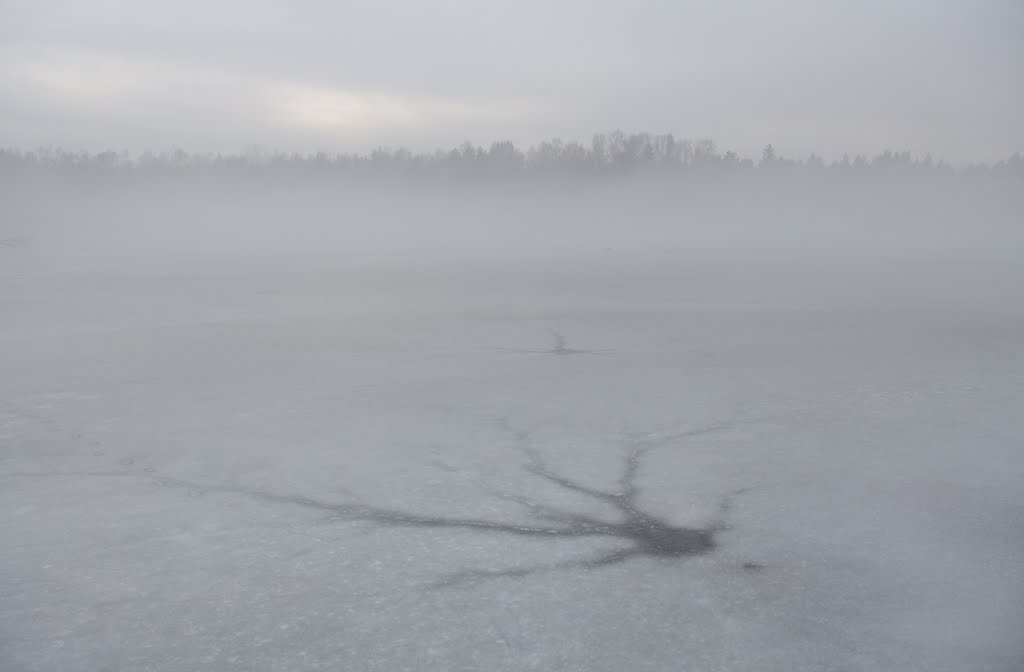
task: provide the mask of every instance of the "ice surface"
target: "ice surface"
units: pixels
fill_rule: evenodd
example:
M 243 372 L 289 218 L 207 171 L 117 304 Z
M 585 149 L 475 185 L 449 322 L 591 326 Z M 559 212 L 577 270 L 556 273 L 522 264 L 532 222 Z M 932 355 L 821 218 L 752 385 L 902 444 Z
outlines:
M 891 670 L 1012 670 L 1021 665 L 1024 624 L 1024 310 L 1012 256 L 902 259 L 746 257 L 688 253 L 618 264 L 599 256 L 482 265 L 234 264 L 28 263 L 38 245 L 1 249 L 0 306 L 0 665 L 4 670 Z

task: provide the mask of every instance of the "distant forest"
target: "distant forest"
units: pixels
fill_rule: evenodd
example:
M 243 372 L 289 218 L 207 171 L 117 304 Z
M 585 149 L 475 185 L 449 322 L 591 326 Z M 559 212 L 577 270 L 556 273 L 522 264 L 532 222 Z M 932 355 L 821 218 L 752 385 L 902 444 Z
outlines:
M 340 175 L 475 179 L 562 175 L 567 176 L 664 175 L 725 177 L 747 175 L 797 176 L 802 175 L 870 176 L 915 175 L 923 177 L 982 176 L 1024 179 L 1024 157 L 1019 152 L 995 164 L 976 164 L 957 168 L 928 156 L 913 156 L 908 152 L 887 151 L 873 157 L 855 156 L 827 162 L 816 155 L 800 160 L 784 157 L 769 144 L 757 159 L 741 157 L 733 151 L 721 151 L 712 140 L 683 140 L 668 134 L 610 132 L 594 135 L 588 146 L 576 141 L 548 140 L 522 150 L 509 141 L 493 142 L 488 148 L 467 142 L 454 149 L 423 153 L 380 147 L 367 154 L 324 153 L 298 154 L 252 148 L 236 155 L 190 153 L 180 150 L 159 153 L 147 152 L 137 155 L 107 151 L 98 153 L 68 152 L 55 147 L 32 150 L 0 149 L 0 172 L 5 174 L 34 172 L 163 174 L 170 172 L 205 172 L 219 174 L 333 174 Z

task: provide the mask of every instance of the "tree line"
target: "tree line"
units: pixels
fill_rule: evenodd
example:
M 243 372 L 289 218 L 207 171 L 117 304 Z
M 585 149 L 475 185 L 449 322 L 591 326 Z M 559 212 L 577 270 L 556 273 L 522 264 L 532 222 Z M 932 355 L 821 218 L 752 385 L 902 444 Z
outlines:
M 123 152 L 73 152 L 49 146 L 32 150 L 0 149 L 0 170 L 6 173 L 34 171 L 85 172 L 136 172 L 201 171 L 217 173 L 313 173 L 374 176 L 431 176 L 477 178 L 544 175 L 591 176 L 632 174 L 749 175 L 792 175 L 821 174 L 852 175 L 889 175 L 896 173 L 940 176 L 969 175 L 990 175 L 1024 177 L 1024 157 L 1019 152 L 994 164 L 975 164 L 955 169 L 944 161 L 889 150 L 871 157 L 860 155 L 827 161 L 813 154 L 804 159 L 786 158 L 768 144 L 758 159 L 745 158 L 732 151 L 721 151 L 713 141 L 680 139 L 671 134 L 613 132 L 595 134 L 589 144 L 552 138 L 522 150 L 510 141 L 497 141 L 486 147 L 466 142 L 455 148 L 418 154 L 404 148 L 379 147 L 368 153 L 287 153 L 253 146 L 238 154 L 191 153 L 180 150 L 134 154 Z

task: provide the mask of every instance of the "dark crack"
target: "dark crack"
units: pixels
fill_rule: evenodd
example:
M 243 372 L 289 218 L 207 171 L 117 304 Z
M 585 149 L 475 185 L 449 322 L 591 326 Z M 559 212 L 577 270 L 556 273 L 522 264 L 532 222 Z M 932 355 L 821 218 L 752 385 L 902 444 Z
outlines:
M 513 438 L 515 448 L 526 458 L 525 471 L 558 487 L 612 507 L 619 513 L 619 520 L 613 521 L 594 515 L 566 510 L 514 494 L 488 491 L 492 496 L 518 504 L 528 512 L 528 522 L 521 523 L 481 518 L 426 515 L 353 501 L 342 503 L 332 503 L 309 497 L 278 494 L 259 490 L 224 487 L 207 488 L 208 491 L 235 492 L 273 503 L 293 505 L 328 513 L 333 519 L 367 523 L 392 528 L 455 529 L 494 534 L 549 539 L 607 539 L 621 542 L 623 546 L 597 556 L 577 561 L 493 570 L 472 570 L 449 575 L 434 585 L 449 586 L 490 578 L 526 576 L 535 573 L 573 568 L 594 569 L 621 563 L 638 557 L 682 558 L 707 554 L 716 548 L 716 535 L 726 528 L 721 519 L 702 527 L 677 526 L 644 510 L 638 502 L 640 491 L 636 483 L 642 457 L 652 449 L 671 442 L 727 429 L 738 423 L 721 423 L 683 432 L 629 438 L 617 490 L 611 491 L 594 488 L 551 470 L 531 442 L 531 433 L 513 428 L 504 420 L 499 423 Z M 722 498 L 719 508 L 721 516 L 728 511 L 737 491 Z M 180 483 L 192 487 L 196 484 Z
M 677 526 L 643 509 L 639 501 L 640 491 L 636 481 L 645 455 L 653 449 L 669 443 L 729 429 L 743 422 L 729 421 L 673 433 L 626 436 L 621 472 L 614 489 L 606 490 L 592 487 L 552 470 L 534 445 L 530 431 L 515 428 L 502 418 L 498 425 L 511 436 L 514 447 L 525 459 L 524 469 L 534 477 L 613 509 L 618 515 L 616 520 L 560 508 L 516 494 L 487 490 L 491 496 L 517 504 L 527 512 L 526 523 L 471 517 L 429 515 L 368 504 L 348 492 L 349 501 L 336 502 L 310 497 L 236 486 L 206 484 L 155 474 L 149 470 L 112 472 L 106 471 L 7 473 L 5 477 L 105 476 L 149 478 L 159 485 L 180 487 L 194 497 L 207 493 L 238 494 L 269 503 L 294 506 L 327 514 L 330 520 L 369 523 L 380 527 L 415 529 L 447 529 L 541 539 L 604 539 L 620 543 L 619 547 L 599 555 L 576 561 L 492 570 L 472 570 L 449 575 L 434 585 L 449 586 L 490 578 L 527 576 L 534 573 L 572 568 L 597 569 L 641 557 L 678 559 L 708 554 L 716 549 L 718 533 L 726 529 L 724 518 L 731 508 L 733 497 L 744 491 L 738 490 L 723 496 L 719 503 L 718 519 L 702 527 Z M 447 471 L 460 471 L 445 464 Z

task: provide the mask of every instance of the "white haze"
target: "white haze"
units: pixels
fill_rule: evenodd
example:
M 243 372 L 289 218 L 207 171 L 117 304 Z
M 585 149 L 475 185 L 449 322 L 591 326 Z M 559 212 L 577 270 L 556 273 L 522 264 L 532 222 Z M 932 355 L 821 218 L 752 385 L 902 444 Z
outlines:
M 0 656 L 4 670 L 584 669 L 589 670 L 1012 670 L 1022 662 L 1024 430 L 1024 319 L 1020 191 L 1014 179 L 957 177 L 940 188 L 897 178 L 809 190 L 799 181 L 735 183 L 638 177 L 462 181 L 212 176 L 180 175 L 10 175 L 3 187 L 0 259 L 0 511 Z M 655 553 L 632 517 L 648 514 L 667 551 Z M 599 534 L 569 534 L 584 518 L 612 526 Z M 714 539 L 713 549 L 683 544 L 680 530 Z M 613 494 L 635 487 L 627 506 Z
M 516 0 L 217 0 L 0 0 L 0 672 L 382 671 L 1015 672 L 1024 669 L 1024 207 L 1024 4 L 1018 0 Z
M 665 129 L 716 139 L 725 147 L 752 156 L 770 141 L 790 155 L 876 153 L 887 149 L 940 156 L 959 164 L 997 161 L 1024 147 L 1024 97 L 1019 82 L 1024 62 L 1024 10 L 1019 0 L 775 0 L 641 0 L 627 6 L 606 0 L 461 0 L 303 1 L 285 4 L 266 0 L 185 1 L 123 0 L 5 0 L 0 7 L 0 145 L 143 151 L 182 147 L 190 151 L 236 152 L 251 144 L 301 151 L 368 151 L 381 144 L 426 151 L 470 140 L 509 139 L 521 143 L 615 127 Z

